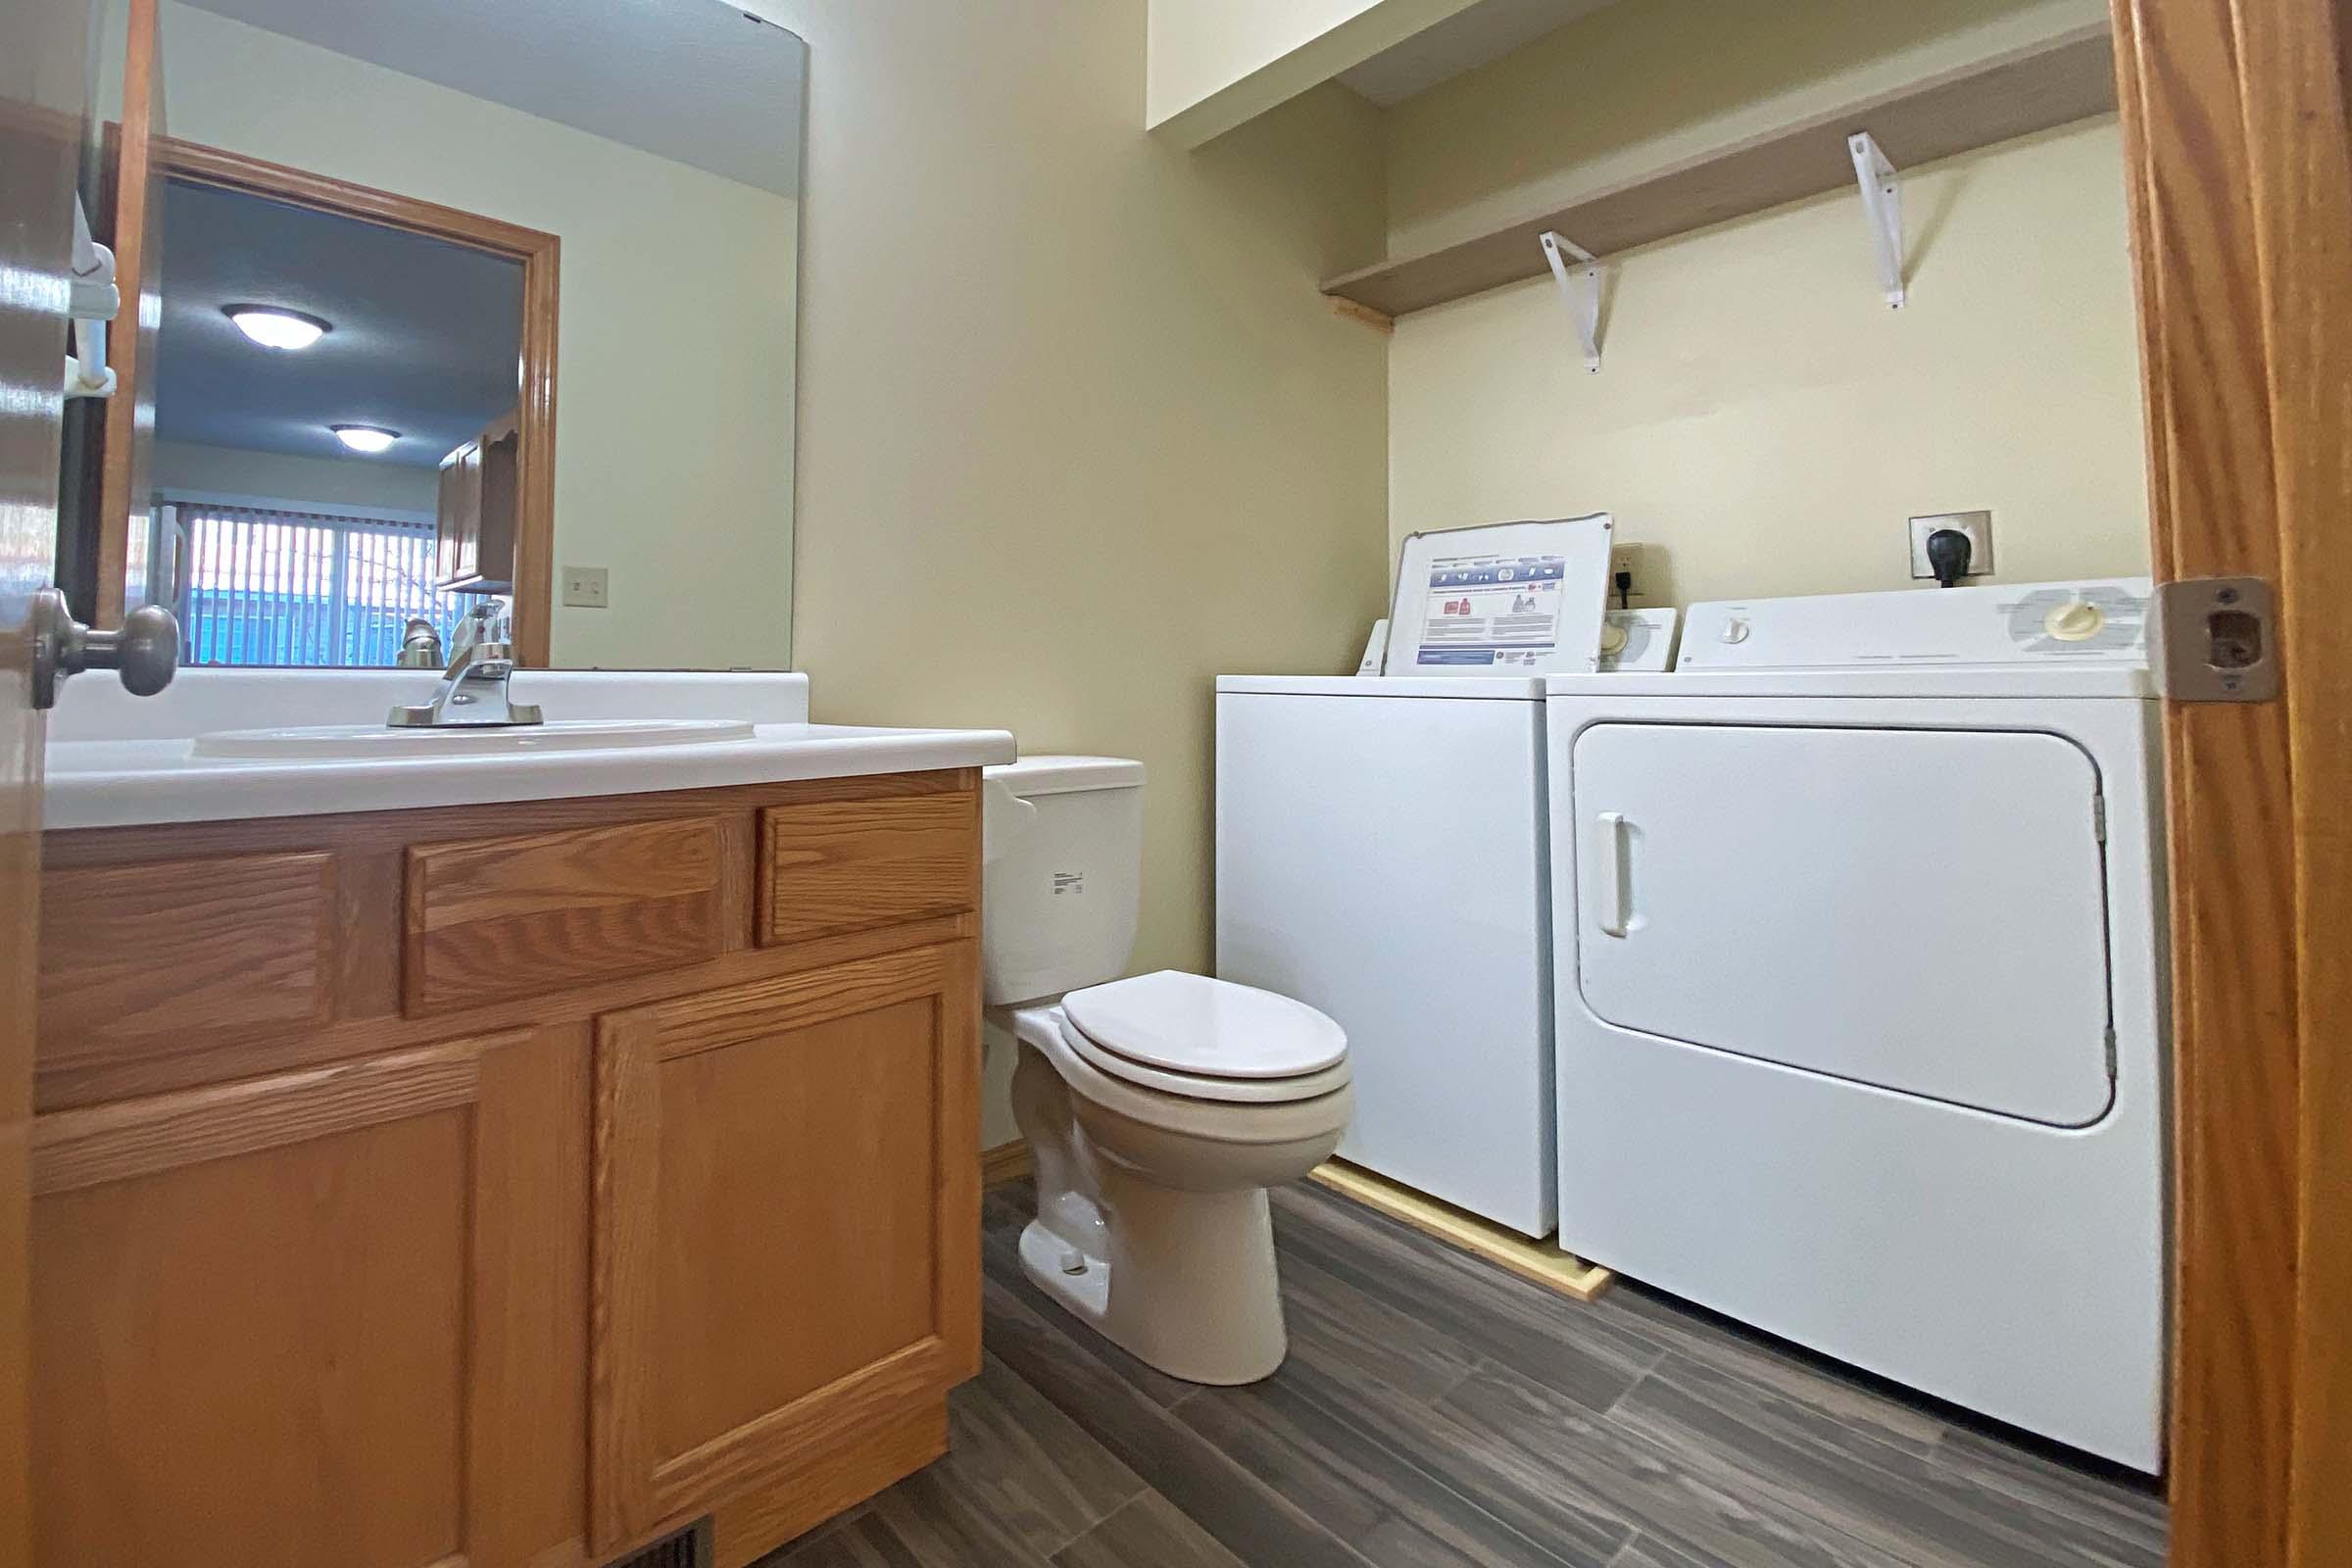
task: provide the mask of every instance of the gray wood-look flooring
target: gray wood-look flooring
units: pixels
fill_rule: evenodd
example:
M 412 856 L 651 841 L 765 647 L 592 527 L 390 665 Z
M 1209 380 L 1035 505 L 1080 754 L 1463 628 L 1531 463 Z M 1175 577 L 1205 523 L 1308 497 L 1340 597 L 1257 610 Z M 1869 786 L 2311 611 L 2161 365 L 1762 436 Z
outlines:
M 1013 1244 L 1035 1201 L 1025 1183 L 987 1200 L 985 1371 L 955 1396 L 950 1455 L 767 1559 L 761 1568 L 1431 1568 L 1446 1564 L 1544 1568 L 2162 1568 L 2166 1514 L 2154 1488 L 2020 1442 L 1625 1283 L 1588 1306 L 1560 1298 L 1314 1186 L 1274 1195 L 1292 1355 L 1275 1378 L 1244 1390 L 1196 1389 L 1149 1369 L 1068 1317 L 1021 1275 Z

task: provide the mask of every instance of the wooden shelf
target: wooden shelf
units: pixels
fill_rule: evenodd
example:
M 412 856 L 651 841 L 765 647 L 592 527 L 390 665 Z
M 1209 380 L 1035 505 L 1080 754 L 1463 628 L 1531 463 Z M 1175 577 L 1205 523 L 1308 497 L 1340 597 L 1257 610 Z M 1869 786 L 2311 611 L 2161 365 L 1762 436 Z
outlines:
M 1394 318 L 1546 272 L 1539 236 L 1551 228 L 1603 257 L 1832 190 L 1852 188 L 1855 176 L 1845 138 L 1855 130 L 1869 129 L 1898 167 L 1915 167 L 2116 109 L 2111 38 L 2105 25 L 2092 25 L 1809 117 L 1802 122 L 1740 141 L 1447 246 L 1391 260 L 1325 280 L 1322 292 Z

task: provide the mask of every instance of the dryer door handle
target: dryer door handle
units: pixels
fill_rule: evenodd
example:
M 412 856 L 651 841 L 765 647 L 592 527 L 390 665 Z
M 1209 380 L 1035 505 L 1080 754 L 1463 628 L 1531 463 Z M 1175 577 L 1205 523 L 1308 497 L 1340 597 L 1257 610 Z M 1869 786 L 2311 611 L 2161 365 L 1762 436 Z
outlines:
M 1632 912 L 1632 825 L 1623 812 L 1603 811 L 1593 819 L 1591 842 L 1596 923 L 1602 934 L 1621 939 L 1627 937 L 1634 922 Z

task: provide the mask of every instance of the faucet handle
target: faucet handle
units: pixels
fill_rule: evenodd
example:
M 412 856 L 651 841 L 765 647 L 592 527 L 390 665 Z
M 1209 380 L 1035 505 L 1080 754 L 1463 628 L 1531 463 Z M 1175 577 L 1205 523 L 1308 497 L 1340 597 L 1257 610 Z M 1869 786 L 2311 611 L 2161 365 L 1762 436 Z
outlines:
M 461 618 L 454 630 L 451 642 L 455 653 L 463 654 L 483 643 L 508 643 L 511 608 L 502 597 L 485 595 L 477 598 Z

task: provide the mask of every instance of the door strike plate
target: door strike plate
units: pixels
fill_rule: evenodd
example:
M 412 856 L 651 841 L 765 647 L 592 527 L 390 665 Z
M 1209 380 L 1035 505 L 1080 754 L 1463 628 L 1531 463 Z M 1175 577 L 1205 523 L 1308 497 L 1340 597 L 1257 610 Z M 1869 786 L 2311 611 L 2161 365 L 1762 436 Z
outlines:
M 2152 662 L 2159 692 L 2169 700 L 2184 702 L 2265 702 L 2277 698 L 2280 683 L 2273 587 L 2258 577 L 2210 577 L 2160 583 L 2154 590 L 2150 635 Z

